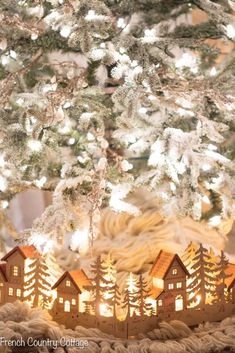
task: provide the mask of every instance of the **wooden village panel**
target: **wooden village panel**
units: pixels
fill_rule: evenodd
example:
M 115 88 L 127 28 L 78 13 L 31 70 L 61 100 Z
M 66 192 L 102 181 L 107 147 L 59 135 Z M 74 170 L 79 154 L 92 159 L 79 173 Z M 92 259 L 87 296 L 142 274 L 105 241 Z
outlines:
M 0 265 L 0 305 L 17 300 L 26 301 L 32 306 L 40 305 L 48 310 L 56 321 L 72 328 L 78 325 L 86 327 L 95 327 L 118 337 L 131 337 L 143 332 L 147 332 L 157 327 L 158 323 L 163 320 L 179 319 L 190 325 L 195 325 L 203 321 L 219 321 L 235 312 L 235 264 L 230 264 L 222 251 L 218 256 L 201 245 L 189 244 L 186 253 L 183 257 L 184 261 L 176 254 L 161 250 L 158 254 L 150 272 L 148 280 L 150 287 L 143 275 L 136 275 L 130 274 L 126 287 L 121 294 L 116 282 L 115 267 L 110 259 L 107 265 L 99 256 L 91 267 L 92 278 L 88 278 L 87 274 L 81 269 L 66 272 L 54 283 L 50 284 L 49 270 L 34 246 L 17 246 L 4 256 Z M 118 315 L 117 309 L 121 309 L 122 316 Z M 204 273 L 203 279 L 200 273 Z

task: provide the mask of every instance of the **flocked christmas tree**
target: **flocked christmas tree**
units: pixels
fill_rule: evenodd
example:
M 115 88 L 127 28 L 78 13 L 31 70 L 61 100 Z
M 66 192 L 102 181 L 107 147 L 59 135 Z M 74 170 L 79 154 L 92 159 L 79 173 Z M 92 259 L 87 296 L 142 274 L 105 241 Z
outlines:
M 197 306 L 203 309 L 208 302 L 208 298 L 209 298 L 215 294 L 215 286 L 216 278 L 212 269 L 213 265 L 208 251 L 201 243 L 193 259 L 194 263 L 192 267 L 191 280 L 190 284 L 188 286 L 188 291 L 189 295 L 188 304 L 190 306 Z
M 49 240 L 61 243 L 64 233 L 85 227 L 89 232 L 92 244 L 95 232 L 95 216 L 99 208 L 108 204 L 115 210 L 138 214 L 138 209 L 124 198 L 133 190 L 145 185 L 152 191 L 166 215 L 189 215 L 198 220 L 203 216 L 213 225 L 219 225 L 220 219 L 234 216 L 234 184 L 232 180 L 234 152 L 234 112 L 235 108 L 234 87 L 234 51 L 221 66 L 219 44 L 211 46 L 208 39 L 221 40 L 228 44 L 235 40 L 234 1 L 195 0 L 191 1 L 139 0 L 100 1 L 74 0 L 1 0 L 0 5 L 1 20 L 0 39 L 0 105 L 1 109 L 0 124 L 1 136 L 0 177 L 1 205 L 4 213 L 15 194 L 32 188 L 53 191 L 53 202 L 33 225 L 28 240 L 28 232 L 20 234 L 25 242 L 32 242 L 45 248 Z M 203 11 L 206 21 L 194 25 L 188 15 L 198 10 Z M 211 204 L 210 211 L 202 213 L 202 200 L 206 196 Z M 89 214 L 89 222 L 83 220 Z

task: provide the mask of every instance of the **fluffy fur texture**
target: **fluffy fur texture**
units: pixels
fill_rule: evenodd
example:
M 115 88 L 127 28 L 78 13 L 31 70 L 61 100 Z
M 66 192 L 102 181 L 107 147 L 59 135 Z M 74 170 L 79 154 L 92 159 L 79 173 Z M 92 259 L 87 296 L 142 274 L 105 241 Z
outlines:
M 124 213 L 118 214 L 109 209 L 102 211 L 99 234 L 94 243 L 93 256 L 110 253 L 115 262 L 118 273 L 118 280 L 119 284 L 124 283 L 126 277 L 129 272 L 138 273 L 148 273 L 160 249 L 174 251 L 180 254 L 184 251 L 190 241 L 201 242 L 209 247 L 212 246 L 216 250 L 223 250 L 227 239 L 226 236 L 232 226 L 230 220 L 221 224 L 220 229 L 216 228 L 209 228 L 206 222 L 197 222 L 190 218 L 165 218 L 161 215 L 159 206 L 156 198 L 145 190 L 140 190 L 130 201 L 141 210 L 141 214 L 137 217 Z M 80 257 L 80 266 L 89 272 L 89 267 L 92 260 L 89 255 Z M 67 257 L 63 251 L 61 259 L 57 255 L 57 259 L 63 267 Z
M 144 353 L 148 352 L 153 353 L 182 353 L 187 352 L 194 353 L 221 352 L 225 349 L 235 350 L 235 317 L 226 319 L 219 323 L 213 323 L 201 325 L 193 331 L 180 321 L 173 321 L 169 323 L 162 322 L 160 326 L 148 334 L 143 336 L 138 340 L 127 341 L 127 340 L 116 339 L 103 333 L 96 329 L 88 329 L 78 326 L 73 330 L 66 329 L 53 321 L 48 313 L 40 308 L 32 309 L 25 303 L 16 302 L 12 304 L 7 304 L 0 308 L 0 336 L 10 340 L 22 339 L 26 342 L 28 337 L 46 340 L 46 339 L 58 341 L 62 337 L 69 339 L 86 339 L 89 343 L 88 347 L 84 348 L 81 352 L 88 353 Z M 81 349 L 69 347 L 65 349 L 59 346 L 53 353 L 80 353 Z M 40 350 L 30 351 L 30 353 L 36 352 L 41 353 L 48 353 L 51 351 L 46 347 Z M 12 352 L 8 347 L 0 346 L 0 352 L 5 353 Z M 18 352 L 24 353 L 23 346 Z

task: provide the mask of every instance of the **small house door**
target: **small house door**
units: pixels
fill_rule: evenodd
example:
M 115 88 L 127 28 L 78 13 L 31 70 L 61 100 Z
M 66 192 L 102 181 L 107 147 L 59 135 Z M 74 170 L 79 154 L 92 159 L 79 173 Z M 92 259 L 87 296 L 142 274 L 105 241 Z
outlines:
M 66 300 L 64 303 L 64 312 L 70 312 L 70 301 Z
M 183 297 L 180 295 L 178 295 L 175 299 L 175 311 L 179 311 L 183 310 Z

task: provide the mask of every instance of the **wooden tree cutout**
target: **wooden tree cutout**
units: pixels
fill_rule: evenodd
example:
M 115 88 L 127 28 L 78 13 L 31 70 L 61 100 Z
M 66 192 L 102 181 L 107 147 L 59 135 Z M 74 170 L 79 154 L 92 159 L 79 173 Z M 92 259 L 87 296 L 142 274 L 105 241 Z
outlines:
M 152 305 L 146 301 L 149 296 L 149 292 L 150 292 L 146 281 L 144 279 L 142 273 L 139 277 L 139 278 L 136 285 L 137 289 L 137 295 L 139 310 L 140 316 L 145 316 L 143 315 L 149 314 L 152 307 Z
M 215 295 L 215 278 L 211 269 L 213 266 L 210 256 L 207 249 L 200 244 L 198 250 L 197 250 L 193 259 L 194 264 L 192 266 L 192 271 L 193 271 L 191 275 L 192 281 L 188 286 L 188 290 L 193 295 L 189 296 L 188 305 L 195 304 L 203 310 L 207 302 L 207 295 Z
M 100 315 L 100 305 L 104 303 L 104 296 L 105 292 L 109 290 L 108 286 L 111 282 L 104 277 L 107 275 L 107 266 L 105 266 L 101 256 L 98 256 L 95 261 L 91 266 L 91 273 L 95 276 L 91 279 L 93 283 L 93 286 L 87 286 L 86 289 L 91 291 L 92 297 L 94 298 L 90 301 L 87 301 L 87 304 L 90 304 L 90 308 L 94 311 L 95 315 Z
M 138 296 L 137 281 L 134 277 L 132 273 L 130 273 L 128 278 L 127 280 L 127 284 L 126 288 L 124 292 L 123 303 L 122 307 L 124 310 L 125 308 L 127 312 L 126 317 L 129 318 L 137 311 L 139 307 L 138 302 Z
M 229 263 L 229 262 L 225 255 L 223 251 L 222 250 L 219 259 L 219 261 L 216 268 L 217 272 L 216 276 L 217 280 L 216 287 L 216 292 L 215 290 L 216 295 L 215 302 L 222 303 L 220 304 L 225 304 L 228 300 L 228 293 L 226 290 L 226 279 L 232 276 L 231 274 L 226 274 L 226 270 L 228 269 Z

